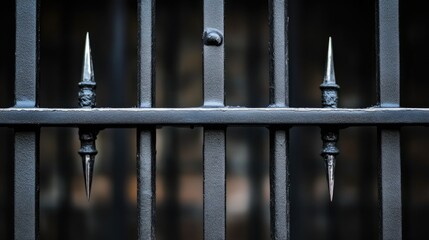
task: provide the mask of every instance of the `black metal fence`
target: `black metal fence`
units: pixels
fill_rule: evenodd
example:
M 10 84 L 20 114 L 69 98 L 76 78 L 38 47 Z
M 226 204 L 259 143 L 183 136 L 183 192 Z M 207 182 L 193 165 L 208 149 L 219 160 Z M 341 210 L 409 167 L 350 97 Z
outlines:
M 400 126 L 428 126 L 429 110 L 425 108 L 401 108 L 399 104 L 400 87 L 399 40 L 399 0 L 379 0 L 376 14 L 378 105 L 372 108 L 360 109 L 337 108 L 338 99 L 331 44 L 329 46 L 325 78 L 321 86 L 323 108 L 289 108 L 288 8 L 287 1 L 273 0 L 269 2 L 270 32 L 270 105 L 262 108 L 229 107 L 224 105 L 224 42 L 224 1 L 204 0 L 203 59 L 203 87 L 204 105 L 198 108 L 154 108 L 154 82 L 155 76 L 154 27 L 155 0 L 138 0 L 138 108 L 95 108 L 95 84 L 89 45 L 87 41 L 79 100 L 82 108 L 68 109 L 38 108 L 37 90 L 39 47 L 38 2 L 29 0 L 16 0 L 16 48 L 15 107 L 0 110 L 0 126 L 10 127 L 15 130 L 14 230 L 15 239 L 36 239 L 38 235 L 38 216 L 39 196 L 38 170 L 39 132 L 41 127 L 49 126 L 78 127 L 82 147 L 80 151 L 83 163 L 87 195 L 90 195 L 92 172 L 95 161 L 95 142 L 98 131 L 108 128 L 136 128 L 138 143 L 137 165 L 138 177 L 138 239 L 155 239 L 155 129 L 159 126 L 204 126 L 204 239 L 226 239 L 226 206 L 225 133 L 226 127 L 236 125 L 255 125 L 269 127 L 271 152 L 270 159 L 271 239 L 290 239 L 290 216 L 288 140 L 289 128 L 296 126 L 320 126 L 323 144 L 322 155 L 326 162 L 328 182 L 331 200 L 333 196 L 335 161 L 340 149 L 336 146 L 340 130 L 352 126 L 376 126 L 378 131 L 380 167 L 379 171 L 380 239 L 402 239 L 402 228 Z

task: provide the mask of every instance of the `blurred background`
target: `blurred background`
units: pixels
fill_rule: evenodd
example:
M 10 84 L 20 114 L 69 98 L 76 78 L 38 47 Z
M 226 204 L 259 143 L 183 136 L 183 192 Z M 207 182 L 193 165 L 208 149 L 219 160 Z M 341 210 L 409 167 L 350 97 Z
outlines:
M 98 150 L 91 201 L 87 202 L 85 196 L 77 129 L 61 128 L 42 128 L 40 145 L 40 239 L 136 239 L 136 129 L 107 129 L 100 132 L 97 143 Z M 41 107 L 75 108 L 81 72 L 85 33 L 90 32 L 99 107 L 135 107 L 137 100 L 137 5 L 135 0 L 62 0 L 42 0 L 40 14 L 40 79 L 39 98 Z M 291 232 L 292 239 L 378 239 L 376 127 L 354 127 L 341 130 L 339 145 L 341 151 L 337 163 L 334 202 L 329 204 L 324 162 L 319 154 L 321 150 L 320 129 L 316 127 L 295 127 L 290 130 Z M 333 37 L 336 77 L 340 87 L 340 107 L 355 108 L 371 107 L 376 104 L 375 57 L 375 2 L 370 0 L 352 1 L 330 0 L 289 0 L 290 32 L 290 105 L 294 107 L 321 107 L 319 85 L 323 77 L 329 35 Z M 202 128 L 161 127 L 157 130 L 156 185 L 157 239 L 202 239 L 203 202 L 202 173 Z M 156 11 L 156 107 L 194 107 L 202 105 L 202 1 L 189 0 L 175 1 L 158 0 Z M 227 239 L 269 239 L 269 136 L 266 127 L 236 127 L 227 128 Z M 269 52 L 268 1 L 229 0 L 225 4 L 225 62 L 226 104 L 230 106 L 264 107 L 268 105 L 269 74 L 268 69 Z M 404 127 L 401 136 L 403 174 L 403 223 L 404 239 L 429 239 L 429 163 L 428 159 L 429 130 L 422 127 Z M 429 49 L 429 18 L 421 1 L 400 1 L 401 58 L 401 105 L 407 107 L 429 107 L 427 72 Z M 3 0 L 0 9 L 0 107 L 11 107 L 14 103 L 15 0 Z M 0 127 L 0 239 L 13 239 L 13 130 Z

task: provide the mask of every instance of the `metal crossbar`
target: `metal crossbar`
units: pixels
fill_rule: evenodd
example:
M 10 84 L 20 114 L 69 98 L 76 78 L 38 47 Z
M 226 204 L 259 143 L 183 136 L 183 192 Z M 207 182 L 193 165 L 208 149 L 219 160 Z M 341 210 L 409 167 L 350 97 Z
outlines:
M 12 108 L 0 110 L 0 125 L 15 128 L 15 179 L 14 183 L 15 239 L 38 239 L 38 148 L 40 127 L 51 126 L 80 127 L 82 141 L 89 141 L 83 144 L 82 156 L 93 156 L 97 151 L 89 146 L 95 142 L 95 136 L 90 140 L 82 136 L 92 128 L 97 129 L 121 127 L 137 128 L 138 150 L 138 189 L 138 239 L 155 239 L 155 130 L 157 126 L 174 125 L 198 125 L 204 127 L 204 239 L 226 239 L 225 128 L 232 125 L 260 125 L 269 127 L 271 138 L 270 182 L 271 188 L 271 239 L 290 239 L 290 224 L 289 193 L 289 163 L 288 152 L 289 128 L 300 125 L 310 125 L 321 126 L 325 147 L 323 153 L 327 164 L 330 182 L 333 192 L 335 156 L 339 152 L 335 145 L 340 128 L 365 125 L 378 127 L 380 167 L 379 171 L 380 239 L 402 239 L 400 133 L 398 127 L 412 125 L 429 126 L 429 109 L 399 108 L 399 19 L 398 0 L 379 0 L 377 11 L 377 72 L 379 103 L 376 107 L 364 109 L 336 109 L 337 96 L 330 92 L 324 92 L 324 100 L 328 108 L 289 108 L 288 93 L 289 83 L 288 60 L 288 11 L 287 0 L 269 0 L 270 34 L 270 105 L 265 108 L 241 108 L 224 106 L 224 2 L 217 0 L 204 0 L 203 48 L 204 58 L 204 105 L 200 108 L 153 108 L 155 74 L 154 29 L 155 0 L 138 0 L 138 102 L 136 108 L 93 108 L 59 109 L 37 108 L 38 48 L 38 2 L 34 0 L 16 0 L 16 105 Z M 329 75 L 322 86 L 322 91 L 332 91 L 335 83 L 334 75 Z M 86 89 L 92 97 L 93 86 Z M 336 105 L 330 105 L 331 99 Z
M 173 125 L 194 125 L 198 126 L 211 125 L 278 125 L 303 126 L 333 125 L 350 126 L 410 126 L 429 126 L 429 108 L 382 108 L 378 107 L 358 109 L 338 108 L 339 109 L 316 108 L 243 108 L 232 107 L 212 108 L 202 108 L 105 108 L 81 109 L 16 108 L 0 109 L 0 126 L 36 126 L 34 127 L 97 125 L 112 128 L 133 128 L 150 125 L 160 126 Z

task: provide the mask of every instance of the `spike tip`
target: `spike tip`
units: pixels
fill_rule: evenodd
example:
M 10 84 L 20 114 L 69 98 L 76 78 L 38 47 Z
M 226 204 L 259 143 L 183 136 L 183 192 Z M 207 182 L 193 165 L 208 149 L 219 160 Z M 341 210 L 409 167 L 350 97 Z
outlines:
M 336 84 L 335 74 L 334 65 L 333 55 L 332 40 L 329 36 L 328 51 L 326 63 L 326 69 L 323 83 L 326 84 Z
M 91 52 L 89 36 L 89 33 L 87 33 L 86 36 L 85 46 L 83 63 L 82 78 L 82 82 L 94 82 L 94 75 L 92 59 Z
M 94 156 L 92 156 L 89 154 L 85 154 L 82 158 L 82 162 L 84 174 L 85 188 L 86 196 L 88 201 L 90 200 L 91 190 L 93 173 L 94 163 Z
M 85 189 L 86 195 L 88 202 L 90 199 L 92 182 L 94 165 L 95 161 L 95 157 L 98 152 L 96 149 L 96 145 L 95 143 L 98 132 L 97 130 L 83 129 L 79 129 L 79 135 L 81 142 L 81 147 L 79 153 L 81 157 L 83 170 Z
M 335 181 L 334 177 L 335 167 L 335 156 L 333 155 L 328 155 L 326 160 L 327 170 L 327 174 L 328 184 L 330 199 L 331 203 L 333 201 L 334 185 Z

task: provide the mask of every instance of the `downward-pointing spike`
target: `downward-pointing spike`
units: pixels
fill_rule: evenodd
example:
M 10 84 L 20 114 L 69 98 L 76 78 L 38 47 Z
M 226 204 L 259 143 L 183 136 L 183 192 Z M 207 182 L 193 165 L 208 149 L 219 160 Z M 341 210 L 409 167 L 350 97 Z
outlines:
M 87 154 L 83 156 L 82 161 L 84 173 L 85 188 L 86 192 L 86 196 L 88 201 L 90 200 L 91 190 L 93 174 L 94 162 L 94 157 L 89 154 Z
M 330 198 L 331 203 L 333 199 L 334 188 L 335 178 L 334 180 L 335 166 L 335 156 L 333 155 L 328 155 L 326 160 L 327 170 L 328 186 Z

